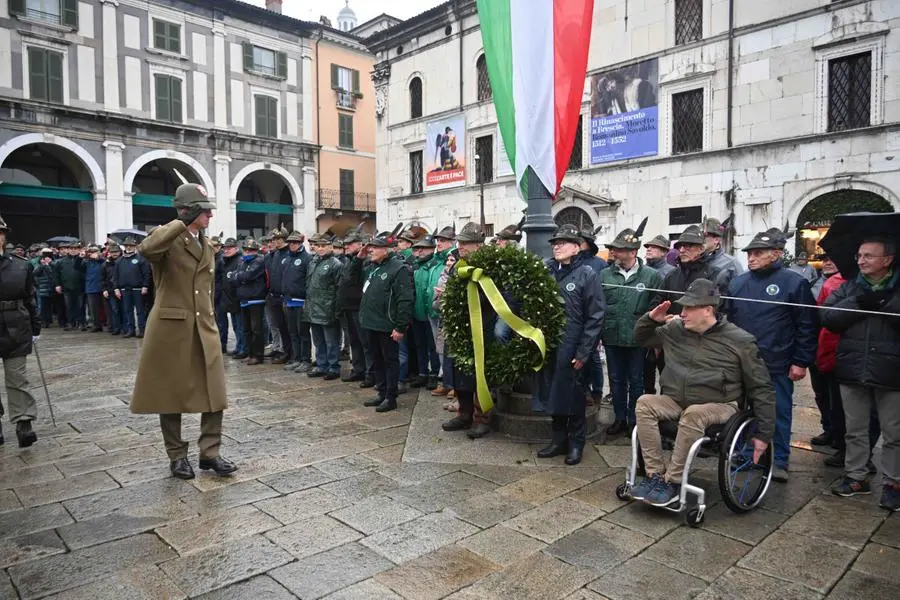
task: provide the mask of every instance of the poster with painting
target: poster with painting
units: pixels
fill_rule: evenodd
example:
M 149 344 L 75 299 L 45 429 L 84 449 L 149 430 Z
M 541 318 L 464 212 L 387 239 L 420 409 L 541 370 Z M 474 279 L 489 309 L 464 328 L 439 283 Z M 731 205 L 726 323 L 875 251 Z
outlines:
M 599 164 L 626 159 L 657 155 L 658 151 L 658 82 L 659 74 L 658 59 L 652 59 L 603 73 L 591 75 L 591 164 Z
M 466 182 L 466 142 L 465 117 L 461 113 L 427 123 L 426 132 L 425 160 L 426 164 L 425 189 L 427 191 L 463 186 Z

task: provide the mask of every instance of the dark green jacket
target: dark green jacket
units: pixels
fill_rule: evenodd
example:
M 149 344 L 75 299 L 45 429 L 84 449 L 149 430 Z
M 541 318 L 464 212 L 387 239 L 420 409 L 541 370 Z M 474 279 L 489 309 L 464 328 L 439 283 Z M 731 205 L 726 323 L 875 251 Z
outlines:
M 55 285 L 62 287 L 64 291 L 80 293 L 84 293 L 85 287 L 85 274 L 86 268 L 84 260 L 80 257 L 66 256 L 52 263 Z
M 310 323 L 318 325 L 332 325 L 338 322 L 336 305 L 338 285 L 342 266 L 340 261 L 330 253 L 322 257 L 316 256 L 309 265 L 307 275 L 305 314 Z
M 697 404 L 737 402 L 743 397 L 749 402 L 760 421 L 760 432 L 762 440 L 769 441 L 774 433 L 775 411 L 775 394 L 768 370 L 761 357 L 754 337 L 722 316 L 714 326 L 702 334 L 687 330 L 680 319 L 676 318 L 665 324 L 656 323 L 647 313 L 638 320 L 634 332 L 636 342 L 645 347 L 663 348 L 665 355 L 665 368 L 660 377 L 661 393 L 670 397 L 683 408 Z
M 602 338 L 604 345 L 633 347 L 637 346 L 634 337 L 634 327 L 637 320 L 649 310 L 652 293 L 644 290 L 649 289 L 659 289 L 662 282 L 661 277 L 656 270 L 644 265 L 638 257 L 639 269 L 626 280 L 624 271 L 613 262 L 600 273 L 607 305 L 605 319 L 603 325 Z M 629 286 L 629 290 L 615 286 Z
M 412 317 L 413 309 L 414 284 L 411 270 L 403 258 L 393 253 L 379 265 L 374 265 L 363 287 L 363 296 L 360 308 L 360 328 L 380 332 L 406 331 Z
M 442 268 L 444 263 L 439 261 L 435 255 L 423 260 L 417 260 L 414 274 L 415 288 L 415 300 L 413 318 L 419 321 L 427 321 L 432 311 L 432 305 L 434 297 L 434 287 L 431 283 L 432 275 L 433 271 L 437 268 Z

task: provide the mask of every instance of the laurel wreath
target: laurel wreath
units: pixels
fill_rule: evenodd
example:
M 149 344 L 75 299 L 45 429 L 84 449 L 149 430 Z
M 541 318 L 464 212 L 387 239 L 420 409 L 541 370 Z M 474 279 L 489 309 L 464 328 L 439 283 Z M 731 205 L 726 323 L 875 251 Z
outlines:
M 558 346 L 565 324 L 564 301 L 560 295 L 558 285 L 538 256 L 514 247 L 484 246 L 465 259 L 466 264 L 483 270 L 495 283 L 508 302 L 520 303 L 512 310 L 518 316 L 543 332 L 548 352 Z M 467 281 L 455 276 L 448 280 L 441 302 L 441 320 L 449 355 L 453 357 L 456 367 L 468 374 L 475 373 L 475 358 L 467 300 Z M 537 366 L 541 364 L 541 354 L 534 343 L 513 333 L 508 342 L 501 343 L 488 336 L 485 365 L 486 379 L 490 386 L 518 383 Z

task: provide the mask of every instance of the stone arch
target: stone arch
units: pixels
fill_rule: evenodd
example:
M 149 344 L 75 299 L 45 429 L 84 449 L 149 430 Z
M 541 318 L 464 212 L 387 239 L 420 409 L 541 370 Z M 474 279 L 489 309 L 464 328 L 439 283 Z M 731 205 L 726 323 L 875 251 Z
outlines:
M 230 187 L 230 194 L 229 198 L 233 201 L 236 199 L 239 186 L 244 179 L 251 174 L 258 171 L 272 171 L 282 178 L 291 192 L 294 207 L 300 207 L 304 206 L 304 198 L 299 184 L 295 178 L 285 169 L 278 165 L 269 163 L 257 162 L 248 165 L 241 169 L 232 180 Z
M 58 146 L 67 150 L 77 157 L 84 165 L 92 179 L 94 193 L 106 193 L 106 180 L 102 169 L 94 157 L 83 147 L 70 139 L 50 134 L 33 133 L 20 135 L 8 141 L 0 147 L 0 167 L 14 151 L 26 146 L 36 144 L 44 144 Z
M 135 178 L 142 167 L 156 160 L 168 159 L 181 162 L 190 167 L 197 175 L 201 180 L 208 193 L 209 199 L 215 199 L 216 195 L 215 188 L 212 178 L 204 167 L 197 161 L 193 158 L 181 152 L 169 150 L 152 150 L 140 156 L 132 162 L 126 171 L 124 177 L 124 188 L 126 196 L 131 196 Z
M 889 189 L 881 184 L 865 180 L 841 179 L 817 186 L 809 190 L 795 201 L 786 212 L 786 221 L 791 227 L 795 226 L 802 211 L 808 204 L 817 198 L 831 192 L 846 190 L 859 190 L 871 192 L 880 196 L 890 203 L 895 211 L 900 211 L 900 198 Z

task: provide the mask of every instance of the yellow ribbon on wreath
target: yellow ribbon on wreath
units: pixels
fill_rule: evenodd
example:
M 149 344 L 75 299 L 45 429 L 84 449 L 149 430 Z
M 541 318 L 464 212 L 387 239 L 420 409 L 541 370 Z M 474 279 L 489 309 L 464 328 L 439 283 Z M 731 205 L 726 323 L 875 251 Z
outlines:
M 485 376 L 485 348 L 481 307 L 478 290 L 479 286 L 497 314 L 516 334 L 533 342 L 541 353 L 541 362 L 533 368 L 536 373 L 542 368 L 546 355 L 546 346 L 543 332 L 513 313 L 494 282 L 481 268 L 466 265 L 463 263 L 456 271 L 460 279 L 467 279 L 467 300 L 474 352 L 477 399 L 483 412 L 487 413 L 493 406 L 491 395 Z

